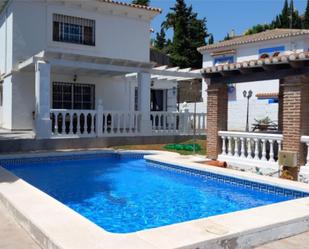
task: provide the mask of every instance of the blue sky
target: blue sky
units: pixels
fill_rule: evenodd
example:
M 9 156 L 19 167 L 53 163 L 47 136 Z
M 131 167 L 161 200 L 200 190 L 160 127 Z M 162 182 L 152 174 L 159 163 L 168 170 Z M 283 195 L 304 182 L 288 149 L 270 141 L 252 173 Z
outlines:
M 237 34 L 242 34 L 247 29 L 256 24 L 270 22 L 282 9 L 284 0 L 186 0 L 186 4 L 191 4 L 200 17 L 207 17 L 207 26 L 210 33 L 213 33 L 216 41 L 223 39 L 226 33 L 234 29 Z M 152 26 L 156 32 L 160 30 L 160 26 L 171 6 L 175 5 L 175 0 L 151 0 L 151 6 L 159 7 L 163 9 L 163 13 L 153 21 Z M 294 7 L 303 13 L 307 4 L 307 0 L 294 0 Z M 130 0 L 125 1 L 130 2 Z

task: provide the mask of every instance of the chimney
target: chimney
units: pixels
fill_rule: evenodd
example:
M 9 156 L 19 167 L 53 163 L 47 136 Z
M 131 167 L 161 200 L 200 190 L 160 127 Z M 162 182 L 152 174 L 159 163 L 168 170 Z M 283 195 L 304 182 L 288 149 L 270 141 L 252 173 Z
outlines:
M 232 38 L 236 37 L 235 36 L 235 30 L 233 28 L 229 34 L 229 37 Z

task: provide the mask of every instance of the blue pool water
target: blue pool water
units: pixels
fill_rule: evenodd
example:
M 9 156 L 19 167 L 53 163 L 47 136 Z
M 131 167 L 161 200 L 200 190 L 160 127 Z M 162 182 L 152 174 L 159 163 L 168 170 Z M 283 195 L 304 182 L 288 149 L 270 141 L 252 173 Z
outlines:
M 215 178 L 211 178 L 180 172 L 149 164 L 144 159 L 133 159 L 112 157 L 102 158 L 93 157 L 89 159 L 67 160 L 44 160 L 40 162 L 25 162 L 18 165 L 11 163 L 3 164 L 6 168 L 18 176 L 66 205 L 108 231 L 116 233 L 126 233 L 207 217 L 293 199 L 295 197 L 268 193 L 261 190 L 253 190 L 248 187 L 225 183 Z

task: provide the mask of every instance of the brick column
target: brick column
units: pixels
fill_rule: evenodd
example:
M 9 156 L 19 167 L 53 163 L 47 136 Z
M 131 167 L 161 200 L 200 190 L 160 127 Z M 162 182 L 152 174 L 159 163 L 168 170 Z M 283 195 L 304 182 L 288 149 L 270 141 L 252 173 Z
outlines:
M 282 121 L 283 123 L 283 86 L 284 82 L 281 78 L 279 81 L 279 86 L 278 103 L 278 129 L 281 133 L 283 128 L 282 125 L 283 127 Z
M 208 86 L 207 95 L 208 95 L 207 100 L 207 157 L 211 159 L 217 159 L 217 158 L 221 151 L 221 140 L 217 133 L 220 131 L 227 131 L 227 117 L 228 111 L 227 113 L 228 103 L 228 93 L 226 84 L 215 84 Z
M 299 165 L 304 165 L 305 157 L 305 150 L 304 146 L 300 141 L 301 136 L 304 135 L 309 134 L 309 106 L 308 108 L 309 100 L 309 78 L 302 76 L 293 76 L 285 78 L 283 81 L 282 88 L 283 97 L 282 108 L 283 111 L 282 116 L 283 145 L 283 150 L 293 151 L 298 153 L 298 161 Z

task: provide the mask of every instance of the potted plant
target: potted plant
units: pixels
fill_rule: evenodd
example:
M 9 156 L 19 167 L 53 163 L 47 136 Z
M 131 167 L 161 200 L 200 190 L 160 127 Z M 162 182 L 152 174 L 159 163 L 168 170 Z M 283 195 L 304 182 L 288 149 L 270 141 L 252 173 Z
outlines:
M 261 131 L 266 131 L 270 128 L 269 127 L 273 122 L 268 116 L 262 119 L 255 119 L 256 125 L 257 123 L 257 128 Z

